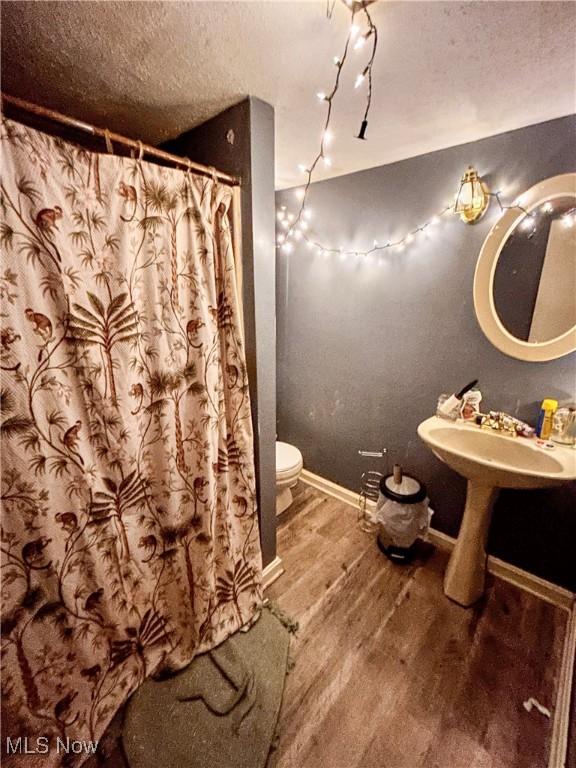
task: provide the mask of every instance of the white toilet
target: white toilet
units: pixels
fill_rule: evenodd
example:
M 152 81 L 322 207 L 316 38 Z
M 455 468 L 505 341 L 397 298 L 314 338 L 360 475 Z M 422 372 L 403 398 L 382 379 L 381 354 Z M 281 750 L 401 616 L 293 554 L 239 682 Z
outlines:
M 291 490 L 296 484 L 303 468 L 303 460 L 301 452 L 295 447 L 289 444 L 282 442 L 276 442 L 276 487 L 277 491 L 276 502 L 276 514 L 280 516 L 291 504 L 293 499 Z

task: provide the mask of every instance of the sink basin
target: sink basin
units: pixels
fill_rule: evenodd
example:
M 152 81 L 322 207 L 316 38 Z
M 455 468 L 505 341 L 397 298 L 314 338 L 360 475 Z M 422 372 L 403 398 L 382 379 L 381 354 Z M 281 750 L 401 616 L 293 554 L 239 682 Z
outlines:
M 497 488 L 541 488 L 560 484 L 576 478 L 576 451 L 570 448 L 558 446 L 551 450 L 538 446 L 535 440 L 511 437 L 482 429 L 476 425 L 462 422 L 451 422 L 433 416 L 418 426 L 418 435 L 442 461 L 467 479 L 483 481 Z
M 559 446 L 549 450 L 539 446 L 536 441 L 487 431 L 474 424 L 463 422 L 452 422 L 432 416 L 418 426 L 418 434 L 438 458 L 468 480 L 466 504 L 459 534 L 446 571 L 444 581 L 444 593 L 454 601 L 468 607 L 482 596 L 484 589 L 486 554 L 485 550 L 491 519 L 492 510 L 499 488 L 542 488 L 558 485 L 576 479 L 576 453 L 575 449 Z

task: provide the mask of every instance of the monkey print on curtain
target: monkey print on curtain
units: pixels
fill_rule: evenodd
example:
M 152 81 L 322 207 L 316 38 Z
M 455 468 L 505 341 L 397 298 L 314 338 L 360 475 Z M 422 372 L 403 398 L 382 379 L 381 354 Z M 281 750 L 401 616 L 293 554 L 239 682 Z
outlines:
M 178 669 L 253 619 L 261 601 L 261 563 L 255 502 L 253 452 L 248 388 L 236 298 L 234 261 L 228 213 L 232 190 L 212 179 L 128 158 L 93 153 L 6 119 L 1 134 L 3 158 L 0 291 L 2 302 L 1 364 L 2 500 L 2 631 L 3 735 L 97 740 L 121 704 L 146 677 L 163 668 Z M 52 748 L 41 765 L 58 764 L 61 759 Z M 29 757 L 14 755 L 6 762 L 32 764 Z

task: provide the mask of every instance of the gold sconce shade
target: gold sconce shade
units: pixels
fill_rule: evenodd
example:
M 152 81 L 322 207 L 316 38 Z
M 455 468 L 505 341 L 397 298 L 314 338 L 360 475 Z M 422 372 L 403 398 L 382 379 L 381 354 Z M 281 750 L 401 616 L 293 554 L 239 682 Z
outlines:
M 462 221 L 471 224 L 477 222 L 484 214 L 489 206 L 490 198 L 487 186 L 482 180 L 475 169 L 470 165 L 462 177 L 454 208 L 454 212 L 459 214 Z

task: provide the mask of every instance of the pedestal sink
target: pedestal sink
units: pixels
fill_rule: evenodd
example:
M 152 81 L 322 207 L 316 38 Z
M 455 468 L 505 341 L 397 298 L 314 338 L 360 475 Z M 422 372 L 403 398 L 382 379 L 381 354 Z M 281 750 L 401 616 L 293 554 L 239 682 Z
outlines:
M 451 422 L 434 416 L 421 423 L 418 428 L 418 434 L 438 458 L 467 479 L 467 498 L 460 531 L 445 574 L 444 593 L 454 601 L 468 607 L 481 597 L 484 590 L 486 547 L 493 505 L 499 488 L 526 489 L 543 488 L 558 485 L 576 479 L 576 451 L 572 448 L 557 446 L 551 450 L 539 446 L 535 440 L 508 436 L 465 422 Z

